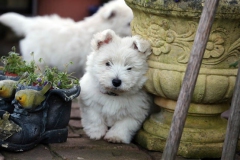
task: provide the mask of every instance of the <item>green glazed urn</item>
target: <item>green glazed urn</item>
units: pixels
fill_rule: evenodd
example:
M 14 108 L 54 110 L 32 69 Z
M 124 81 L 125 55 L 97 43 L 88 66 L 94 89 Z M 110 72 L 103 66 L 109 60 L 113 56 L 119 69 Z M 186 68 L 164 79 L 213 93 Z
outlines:
M 140 35 L 151 42 L 153 52 L 148 59 L 149 69 L 147 74 L 148 80 L 145 85 L 148 92 L 154 95 L 154 102 L 161 108 L 161 112 L 152 115 L 145 122 L 142 129 L 138 133 L 135 139 L 142 146 L 150 150 L 159 151 L 163 151 L 168 136 L 173 114 L 189 58 L 191 50 L 201 14 L 204 4 L 204 0 L 180 0 L 176 1 L 172 0 L 125 0 L 129 7 L 133 10 L 134 18 L 131 24 L 133 35 Z M 226 132 L 227 120 L 221 118 L 221 113 L 229 109 L 234 89 L 237 72 L 237 68 L 229 67 L 239 59 L 240 51 L 240 0 L 220 0 L 212 28 L 203 58 L 202 63 L 191 102 L 179 148 L 178 155 L 189 158 L 217 158 L 221 157 L 222 150 Z

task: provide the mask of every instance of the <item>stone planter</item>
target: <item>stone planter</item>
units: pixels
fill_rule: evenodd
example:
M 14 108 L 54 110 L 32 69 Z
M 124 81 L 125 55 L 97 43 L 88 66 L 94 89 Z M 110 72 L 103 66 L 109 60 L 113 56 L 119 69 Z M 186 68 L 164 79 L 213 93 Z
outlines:
M 151 115 L 149 119 L 144 123 L 143 127 L 136 136 L 136 141 L 144 147 L 150 150 L 163 151 L 170 127 L 172 118 L 176 103 L 178 97 L 196 32 L 204 1 L 200 0 L 188 0 L 176 2 L 160 0 L 156 1 L 150 0 L 126 0 L 126 2 L 132 9 L 134 13 L 134 18 L 131 24 L 133 35 L 140 35 L 151 42 L 153 52 L 148 61 L 149 66 L 149 70 L 147 74 L 148 80 L 145 86 L 148 92 L 152 93 L 155 97 L 155 103 L 161 108 L 161 112 Z M 178 155 L 190 158 L 217 158 L 221 156 L 222 149 L 226 131 L 227 120 L 221 119 L 220 114 L 229 108 L 235 84 L 237 72 L 237 68 L 230 68 L 230 65 L 238 60 L 240 53 L 240 0 L 230 1 L 232 2 L 221 0 L 219 5 L 209 39 L 193 95 L 180 144 Z

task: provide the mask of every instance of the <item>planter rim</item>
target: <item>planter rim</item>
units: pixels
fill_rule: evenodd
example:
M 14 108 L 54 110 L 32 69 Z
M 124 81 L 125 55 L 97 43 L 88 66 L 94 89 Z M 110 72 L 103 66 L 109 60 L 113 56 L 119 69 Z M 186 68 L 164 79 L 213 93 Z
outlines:
M 127 4 L 130 8 L 134 8 L 145 12 L 148 13 L 159 15 L 169 15 L 179 17 L 184 17 L 199 18 L 201 15 L 202 10 L 204 5 L 203 0 L 191 0 L 185 1 L 181 0 L 180 2 L 171 1 L 159 0 L 155 1 L 151 0 L 125 0 Z M 216 13 L 215 18 L 230 19 L 240 19 L 240 0 L 231 1 L 221 0 L 220 0 L 218 8 Z

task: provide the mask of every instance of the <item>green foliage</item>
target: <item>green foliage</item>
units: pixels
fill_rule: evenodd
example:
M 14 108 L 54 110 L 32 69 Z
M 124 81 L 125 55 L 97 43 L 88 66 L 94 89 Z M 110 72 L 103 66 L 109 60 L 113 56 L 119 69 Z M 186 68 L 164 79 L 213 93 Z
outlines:
M 3 71 L 5 72 L 12 73 L 16 74 L 20 76 L 24 73 L 26 72 L 33 73 L 35 70 L 37 66 L 36 66 L 34 61 L 33 61 L 29 64 L 25 62 L 27 61 L 22 60 L 22 58 L 16 51 L 15 47 L 12 47 L 12 52 L 11 50 L 8 54 L 8 56 L 2 56 L 1 59 L 0 59 L 4 66 L 4 67 Z
M 60 71 L 55 67 L 50 68 L 50 67 L 47 66 L 44 71 L 43 73 L 39 74 L 34 83 L 36 83 L 38 85 L 44 85 L 48 82 L 51 82 L 53 87 L 53 88 L 66 89 L 73 87 L 75 85 L 79 85 L 79 83 L 78 79 L 74 77 L 70 74 L 67 73 L 67 71 Z
M 56 89 L 67 89 L 72 88 L 75 84 L 75 86 L 80 84 L 79 83 L 78 79 L 72 76 L 65 71 L 60 71 L 55 67 L 51 68 L 47 66 L 46 67 L 43 73 L 31 73 L 26 76 L 22 78 L 22 76 L 19 83 L 26 85 L 30 85 L 43 86 L 50 82 L 52 83 L 52 87 Z
M 36 83 L 36 79 L 37 81 L 38 76 L 35 72 L 31 73 L 25 72 L 20 78 L 19 83 L 25 85 L 35 85 Z
M 26 62 L 22 60 L 18 53 L 15 52 L 15 47 L 13 47 L 11 52 L 9 52 L 9 56 L 7 56 L 1 57 L 1 61 L 3 62 L 4 66 L 3 71 L 5 72 L 9 72 L 18 74 L 20 77 L 19 83 L 25 85 L 32 85 L 43 86 L 47 83 L 50 82 L 52 83 L 52 87 L 58 89 L 67 89 L 71 88 L 75 85 L 79 85 L 79 83 L 78 79 L 67 72 L 68 65 L 72 64 L 72 62 L 71 62 L 65 66 L 65 71 L 60 71 L 55 67 L 49 68 L 51 67 L 45 66 L 45 70 L 42 72 L 36 64 L 34 60 L 34 53 L 32 53 L 33 59 L 30 63 L 26 63 Z M 42 57 L 41 59 L 40 57 L 39 62 L 43 62 L 43 61 Z

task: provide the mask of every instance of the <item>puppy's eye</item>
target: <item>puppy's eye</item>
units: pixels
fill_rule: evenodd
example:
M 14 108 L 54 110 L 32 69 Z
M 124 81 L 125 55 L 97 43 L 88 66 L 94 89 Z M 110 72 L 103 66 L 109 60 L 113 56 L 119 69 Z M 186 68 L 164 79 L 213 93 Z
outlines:
M 106 62 L 106 66 L 110 66 L 110 63 L 108 62 Z
M 133 68 L 130 67 L 128 68 L 127 69 L 127 70 L 131 70 Z

